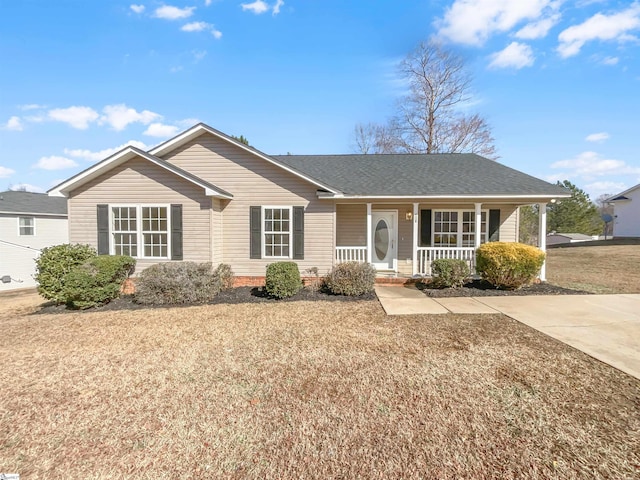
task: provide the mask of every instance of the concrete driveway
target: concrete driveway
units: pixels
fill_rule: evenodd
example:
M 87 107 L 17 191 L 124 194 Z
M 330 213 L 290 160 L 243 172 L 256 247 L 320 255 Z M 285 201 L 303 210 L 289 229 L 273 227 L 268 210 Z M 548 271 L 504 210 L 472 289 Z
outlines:
M 578 349 L 640 380 L 640 294 L 598 295 L 516 296 L 430 298 L 414 288 L 376 286 L 376 293 L 387 315 L 418 314 L 445 314 L 449 313 L 464 314 L 501 313 Z
M 640 294 L 622 294 L 618 295 L 579 295 L 504 297 L 483 297 L 476 300 L 537 330 L 576 348 L 599 360 L 640 379 Z

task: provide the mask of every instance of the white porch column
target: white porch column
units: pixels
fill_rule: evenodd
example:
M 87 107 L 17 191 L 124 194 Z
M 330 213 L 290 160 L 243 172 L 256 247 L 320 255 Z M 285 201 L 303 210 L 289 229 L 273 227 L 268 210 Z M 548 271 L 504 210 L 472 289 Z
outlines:
M 372 204 L 367 202 L 367 237 L 366 241 L 367 249 L 367 263 L 372 264 Z
M 539 249 L 546 253 L 546 238 L 547 220 L 546 203 L 538 203 L 539 211 L 539 238 L 538 245 Z M 541 281 L 546 281 L 546 259 L 541 268 L 540 275 L 539 277 Z
M 417 275 L 418 271 L 418 254 L 417 250 L 418 246 L 418 213 L 419 203 L 413 203 L 413 214 L 412 218 L 413 222 L 413 239 L 412 246 L 413 244 L 412 252 L 413 256 L 412 257 L 412 274 L 413 276 Z
M 479 248 L 481 244 L 481 233 L 482 213 L 481 209 L 482 205 L 481 203 L 475 203 L 475 226 L 474 245 L 475 249 Z

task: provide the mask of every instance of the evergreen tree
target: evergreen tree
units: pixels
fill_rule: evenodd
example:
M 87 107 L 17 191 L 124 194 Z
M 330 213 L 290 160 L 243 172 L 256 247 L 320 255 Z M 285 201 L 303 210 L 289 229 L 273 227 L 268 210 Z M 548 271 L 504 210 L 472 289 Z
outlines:
M 597 206 L 591 202 L 588 194 L 566 179 L 564 182 L 557 182 L 558 185 L 567 188 L 571 193 L 571 197 L 561 199 L 554 203 L 548 205 L 547 226 L 547 232 L 554 231 L 564 233 L 580 233 L 588 235 L 600 234 L 603 229 L 603 223 L 599 216 Z

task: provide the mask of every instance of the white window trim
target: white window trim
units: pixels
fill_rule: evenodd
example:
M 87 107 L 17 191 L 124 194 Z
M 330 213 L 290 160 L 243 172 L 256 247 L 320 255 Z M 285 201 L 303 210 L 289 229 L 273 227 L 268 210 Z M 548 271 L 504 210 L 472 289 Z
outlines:
M 472 213 L 475 219 L 475 210 L 461 209 L 439 209 L 433 211 L 431 223 L 431 245 L 435 246 L 435 222 L 436 213 L 452 212 L 456 212 L 458 215 L 457 228 L 457 232 L 448 232 L 456 234 L 457 238 L 457 242 L 455 247 L 449 247 L 452 248 L 471 248 L 462 246 L 462 240 L 464 232 L 462 231 L 463 223 L 463 213 Z M 480 243 L 487 243 L 489 240 L 489 210 L 485 209 L 480 210 L 485 216 L 486 229 L 484 235 L 484 240 Z M 445 246 L 438 246 L 442 248 L 448 248 Z
M 267 205 L 261 207 L 261 254 L 263 259 L 293 259 L 293 206 L 284 205 Z M 266 256 L 266 243 L 265 220 L 265 209 L 270 209 L 289 210 L 289 229 L 288 233 L 289 237 L 289 256 Z M 277 232 L 279 234 L 286 233 L 288 232 Z
M 171 260 L 171 204 L 134 204 L 126 203 L 124 204 L 109 204 L 109 249 L 110 255 L 115 255 L 115 243 L 113 239 L 113 208 L 136 208 L 136 233 L 137 241 L 136 243 L 138 254 L 137 256 L 132 256 L 132 258 L 140 259 L 163 260 Z M 142 209 L 147 207 L 162 207 L 166 208 L 167 214 L 167 256 L 159 257 L 144 255 L 144 245 L 142 225 Z
M 23 215 L 17 217 L 17 232 L 19 237 L 35 237 L 36 235 L 36 218 L 33 216 L 27 216 Z M 33 222 L 33 233 L 32 235 L 22 234 L 21 233 L 21 229 L 20 220 L 24 218 L 25 219 L 31 219 Z

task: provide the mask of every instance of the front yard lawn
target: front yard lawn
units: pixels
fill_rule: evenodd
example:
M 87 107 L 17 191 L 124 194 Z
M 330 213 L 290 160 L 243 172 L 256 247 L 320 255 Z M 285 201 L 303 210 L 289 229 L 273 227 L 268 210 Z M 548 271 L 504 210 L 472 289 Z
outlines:
M 22 478 L 323 478 L 403 479 L 492 478 L 637 478 L 640 474 L 640 382 L 504 316 L 385 316 L 377 301 L 224 305 L 121 311 L 72 312 L 32 315 L 41 300 L 33 296 L 0 299 L 0 357 L 0 472 L 20 473 Z

